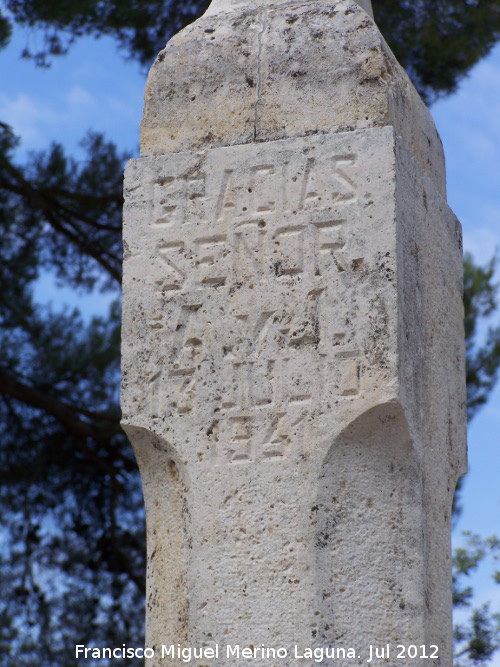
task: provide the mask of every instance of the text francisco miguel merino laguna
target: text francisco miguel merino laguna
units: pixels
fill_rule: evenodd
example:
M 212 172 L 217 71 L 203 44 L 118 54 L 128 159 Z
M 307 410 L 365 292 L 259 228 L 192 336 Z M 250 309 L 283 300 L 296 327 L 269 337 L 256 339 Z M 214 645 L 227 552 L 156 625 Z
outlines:
M 276 648 L 263 646 L 257 647 L 242 647 L 238 645 L 228 645 L 221 647 L 217 644 L 201 647 L 183 647 L 179 644 L 163 645 L 159 648 L 127 647 L 124 643 L 122 647 L 106 648 L 89 647 L 84 645 L 75 645 L 76 658 L 110 659 L 139 658 L 167 658 L 176 659 L 185 663 L 201 659 L 217 659 L 221 657 L 250 660 L 273 659 L 283 659 L 289 656 L 298 660 L 305 659 L 316 662 L 322 662 L 325 658 L 358 660 L 362 658 L 354 648 L 334 647 L 328 647 L 302 648 L 296 645 L 290 651 L 283 647 Z M 434 645 L 408 646 L 387 644 L 382 646 L 369 645 L 365 662 L 371 663 L 373 659 L 389 659 L 390 657 L 398 659 L 415 658 L 419 659 L 438 658 L 438 647 Z

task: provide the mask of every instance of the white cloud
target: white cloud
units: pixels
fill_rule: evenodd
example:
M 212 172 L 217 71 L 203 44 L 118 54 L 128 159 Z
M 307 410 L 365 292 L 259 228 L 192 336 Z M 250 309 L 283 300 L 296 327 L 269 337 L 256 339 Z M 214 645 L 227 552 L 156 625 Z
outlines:
M 464 250 L 472 254 L 476 264 L 485 265 L 492 257 L 495 251 L 500 246 L 500 240 L 497 228 L 486 226 L 475 228 L 470 224 L 464 227 Z M 497 226 L 500 221 L 500 216 L 497 220 Z
M 48 272 L 44 272 L 35 284 L 34 295 L 36 302 L 45 305 L 51 305 L 57 310 L 65 308 L 71 309 L 76 308 L 80 311 L 84 319 L 87 321 L 93 316 L 107 316 L 111 303 L 116 299 L 117 295 L 113 293 L 91 294 L 79 293 L 72 289 L 67 287 L 60 287 L 55 276 Z
M 88 90 L 79 85 L 76 85 L 72 87 L 67 96 L 67 101 L 70 107 L 87 107 L 95 105 L 95 100 Z
M 485 221 L 489 224 L 496 227 L 497 233 L 500 228 L 500 201 L 496 202 L 489 202 L 483 207 L 483 212 L 485 216 Z
M 20 59 L 18 54 L 24 46 L 24 37 L 15 34 L 13 47 L 2 52 L 2 86 L 0 90 L 0 119 L 9 124 L 22 139 L 20 159 L 25 159 L 27 151 L 46 149 L 53 140 L 60 142 L 68 153 L 78 158 L 84 156 L 79 144 L 89 129 L 104 133 L 108 139 L 116 142 L 118 146 L 135 147 L 138 141 L 144 79 L 139 73 L 137 65 L 125 62 L 116 52 L 116 44 L 110 39 L 95 40 L 83 39 L 74 44 L 68 55 L 63 58 L 54 58 L 50 68 L 36 69 L 32 62 Z
M 22 138 L 22 148 L 33 150 L 45 149 L 53 138 L 67 144 L 67 137 L 74 133 L 75 126 L 82 126 L 80 138 L 93 123 L 92 113 L 97 114 L 97 106 L 91 94 L 81 86 L 73 86 L 68 92 L 51 98 L 49 102 L 37 96 L 24 93 L 20 93 L 14 96 L 0 95 L 0 118 L 13 128 L 14 133 Z
M 499 153 L 499 146 L 493 135 L 488 130 L 488 126 L 485 128 L 475 130 L 471 127 L 465 134 L 463 147 L 469 155 L 471 160 L 476 163 L 483 163 L 498 159 Z M 497 118 L 500 116 L 499 110 Z
M 475 82 L 475 86 L 483 90 L 485 95 L 489 93 L 492 98 L 498 101 L 498 91 L 500 88 L 500 66 L 494 50 L 490 56 L 486 60 L 482 60 L 473 71 L 473 75 Z
M 49 124 L 57 122 L 57 114 L 50 106 L 31 97 L 25 93 L 20 93 L 14 97 L 9 97 L 5 95 L 0 95 L 0 116 L 4 122 L 11 126 L 14 132 L 22 137 L 24 143 L 32 148 L 38 148 L 45 144 L 45 136 L 43 130 L 43 125 Z

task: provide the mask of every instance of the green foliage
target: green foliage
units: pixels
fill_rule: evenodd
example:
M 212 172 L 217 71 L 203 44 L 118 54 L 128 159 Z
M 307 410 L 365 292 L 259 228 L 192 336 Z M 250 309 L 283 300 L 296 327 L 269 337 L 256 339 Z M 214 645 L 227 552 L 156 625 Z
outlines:
M 500 362 L 500 327 L 484 326 L 498 308 L 498 284 L 493 280 L 497 261 L 496 255 L 486 266 L 475 265 L 471 255 L 466 253 L 464 259 L 464 318 L 466 354 L 467 411 L 469 421 L 486 402 L 497 381 Z M 468 625 L 455 627 L 455 643 L 457 647 L 455 667 L 466 667 L 486 664 L 499 647 L 500 635 L 498 614 L 491 614 L 488 604 L 473 610 Z M 498 559 L 500 552 L 500 541 L 494 537 L 483 539 L 476 535 L 469 535 L 466 547 L 455 550 L 453 565 L 453 602 L 456 607 L 469 607 L 474 594 L 472 587 L 463 583 L 490 554 Z M 460 512 L 458 502 L 460 483 L 454 501 L 454 515 Z M 500 571 L 493 572 L 493 581 L 500 584 Z
M 56 144 L 46 153 L 33 156 L 27 168 L 16 166 L 12 158 L 16 140 L 4 125 L 0 129 L 0 343 L 0 454 L 2 461 L 2 488 L 0 494 L 0 514 L 4 528 L 0 533 L 0 587 L 3 593 L 0 603 L 0 653 L 11 656 L 2 665 L 51 665 L 73 664 L 74 643 L 121 643 L 123 638 L 142 644 L 144 577 L 144 525 L 142 495 L 134 455 L 119 425 L 118 386 L 119 381 L 121 224 L 123 156 L 96 134 L 86 138 L 87 159 L 79 166 Z M 34 301 L 34 288 L 41 272 L 49 271 L 60 282 L 82 292 L 101 288 L 116 294 L 107 317 L 95 317 L 86 322 L 75 308 L 57 312 Z
M 473 609 L 469 622 L 464 625 L 458 625 L 454 626 L 455 656 L 454 667 L 469 667 L 486 664 L 500 646 L 500 614 L 491 614 L 488 603 L 478 608 Z M 467 533 L 463 534 L 467 538 L 465 546 L 455 549 L 453 556 L 453 600 L 454 606 L 470 607 L 473 595 L 473 591 L 470 585 L 465 585 L 464 580 L 477 570 L 482 563 L 488 558 L 498 561 L 500 556 L 500 540 L 495 536 L 484 539 L 478 535 Z M 492 575 L 493 581 L 500 584 L 500 570 L 495 570 Z
M 466 254 L 464 258 L 464 294 L 466 351 L 467 369 L 466 380 L 467 384 L 468 416 L 470 420 L 486 401 L 497 380 L 500 363 L 500 327 L 489 327 L 483 337 L 478 327 L 494 313 L 498 306 L 498 284 L 492 281 L 498 258 L 494 257 L 485 267 L 475 265 L 470 254 Z M 478 345 L 478 337 L 483 339 L 482 345 Z
M 427 102 L 432 102 L 438 97 L 455 91 L 460 81 L 477 62 L 488 54 L 500 36 L 500 0 L 372 0 L 377 23 L 399 61 L 407 71 L 417 89 Z
M 5 48 L 8 44 L 10 40 L 12 32 L 12 26 L 9 20 L 0 13 L 0 49 Z
M 474 610 L 472 614 L 471 621 L 467 627 L 461 626 L 455 626 L 454 631 L 454 636 L 455 644 L 460 646 L 465 644 L 465 647 L 456 655 L 454 667 L 471 667 L 477 665 L 485 665 L 499 647 L 500 633 L 500 615 L 491 615 L 488 603 Z
M 83 35 L 92 35 L 96 36 L 109 35 L 115 38 L 120 46 L 143 64 L 150 64 L 172 35 L 201 15 L 208 6 L 210 0 L 194 0 L 190 2 L 177 2 L 173 0 L 109 0 L 105 2 L 98 0 L 53 0 L 42 2 L 38 0 L 5 0 L 5 4 L 16 23 L 30 27 L 35 26 L 43 36 L 42 47 L 32 50 L 28 44 L 23 55 L 36 59 L 37 64 L 47 64 L 51 56 L 64 54 L 75 39 Z

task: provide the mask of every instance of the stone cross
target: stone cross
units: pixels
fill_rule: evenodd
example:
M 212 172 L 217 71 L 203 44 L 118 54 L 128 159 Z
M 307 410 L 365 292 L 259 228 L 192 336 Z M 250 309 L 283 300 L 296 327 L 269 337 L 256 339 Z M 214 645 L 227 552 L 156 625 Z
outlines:
M 146 644 L 156 655 L 145 664 L 156 667 L 185 664 L 180 650 L 197 650 L 190 665 L 221 667 L 249 664 L 276 667 L 371 664 L 452 666 L 450 516 L 455 482 L 465 470 L 465 392 L 460 225 L 446 204 L 444 156 L 432 118 L 374 24 L 369 1 L 215 0 L 205 15 L 170 40 L 149 73 L 141 132 L 141 157 L 128 163 L 125 182 L 122 423 L 133 445 L 142 476 L 147 517 L 148 555 Z

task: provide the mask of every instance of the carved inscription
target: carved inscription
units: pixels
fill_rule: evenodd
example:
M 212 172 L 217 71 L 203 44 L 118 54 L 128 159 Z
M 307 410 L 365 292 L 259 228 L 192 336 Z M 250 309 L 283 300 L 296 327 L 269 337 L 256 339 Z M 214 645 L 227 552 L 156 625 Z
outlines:
M 155 182 L 153 189 L 153 227 L 158 230 L 170 229 L 178 224 L 188 223 L 191 216 L 198 213 L 206 200 L 205 193 L 205 176 L 202 172 L 194 175 L 188 174 L 180 177 L 171 175 L 160 178 Z
M 225 317 L 221 348 L 213 350 L 213 343 L 208 343 L 211 323 L 202 303 L 179 306 L 176 317 L 172 320 L 167 368 L 151 379 L 152 415 L 173 414 L 181 416 L 192 414 L 196 421 L 196 410 L 203 395 L 200 391 L 202 361 L 209 356 L 214 377 L 209 378 L 218 388 L 214 404 L 215 428 L 210 428 L 213 445 L 209 458 L 216 465 L 284 460 L 293 450 L 295 455 L 305 455 L 303 448 L 307 439 L 308 418 L 312 410 L 327 398 L 334 401 L 349 399 L 359 394 L 362 380 L 362 353 L 346 344 L 346 332 L 333 331 L 326 289 L 314 289 L 309 292 L 294 312 L 281 303 L 260 311 L 246 312 L 240 309 Z M 151 326 L 160 325 L 155 319 Z
M 207 175 L 202 171 L 189 171 L 182 175 L 167 175 L 157 179 L 153 186 L 154 198 L 152 227 L 157 234 L 157 251 L 164 268 L 162 293 L 231 286 L 245 280 L 285 279 L 305 273 L 320 275 L 331 269 L 344 270 L 345 225 L 347 220 L 340 212 L 357 200 L 354 176 L 347 173 L 356 169 L 356 155 L 333 156 L 326 163 L 318 163 L 315 157 L 301 156 L 300 161 L 284 154 L 282 164 L 260 164 L 246 167 L 243 172 L 226 168 L 212 185 L 216 195 L 211 198 L 207 196 Z M 193 228 L 199 221 L 206 221 L 214 231 L 213 235 L 198 234 Z
M 363 259 L 349 241 L 358 198 L 356 183 L 357 156 L 353 154 L 315 156 L 312 148 L 301 152 L 284 150 L 277 161 L 230 161 L 219 171 L 206 168 L 202 157 L 158 177 L 153 184 L 153 207 L 151 221 L 158 263 L 155 278 L 158 297 L 169 305 L 168 321 L 156 317 L 149 327 L 166 331 L 165 369 L 150 380 L 152 415 L 170 415 L 197 423 L 200 406 L 213 405 L 213 420 L 206 427 L 205 449 L 198 451 L 198 460 L 221 466 L 281 461 L 290 456 L 305 456 L 312 411 L 327 401 L 345 401 L 360 394 L 363 384 L 363 356 L 352 340 L 352 321 L 342 294 L 342 278 L 362 265 Z M 212 307 L 211 295 L 216 294 L 225 306 Z M 245 299 L 252 300 L 252 307 L 245 308 Z

